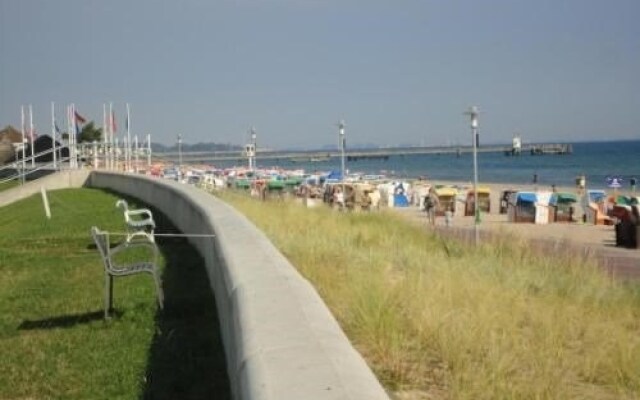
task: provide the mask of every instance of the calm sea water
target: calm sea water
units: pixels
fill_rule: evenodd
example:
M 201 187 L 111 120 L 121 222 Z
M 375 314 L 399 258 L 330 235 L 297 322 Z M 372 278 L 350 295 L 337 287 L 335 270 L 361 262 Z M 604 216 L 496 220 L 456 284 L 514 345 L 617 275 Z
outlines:
M 478 153 L 478 170 L 479 182 L 525 184 L 531 184 L 536 173 L 539 185 L 574 186 L 576 177 L 582 174 L 586 176 L 588 188 L 607 188 L 606 178 L 612 176 L 621 177 L 624 187 L 629 187 L 629 180 L 632 176 L 640 180 L 640 140 L 632 141 L 594 142 L 574 143 L 572 155 L 545 155 L 533 156 L 527 153 L 516 157 L 508 157 L 501 153 Z M 413 178 L 424 176 L 430 179 L 463 181 L 469 182 L 473 181 L 473 161 L 471 153 L 458 156 L 452 155 L 426 155 L 392 156 L 387 160 L 364 160 L 348 162 L 346 167 L 351 172 L 360 172 L 372 174 L 383 172 L 391 176 Z M 325 162 L 307 163 L 280 162 L 276 165 L 288 169 L 304 168 L 308 172 L 319 171 L 340 170 L 340 159 L 336 158 Z M 275 162 L 257 160 L 259 167 L 276 166 Z

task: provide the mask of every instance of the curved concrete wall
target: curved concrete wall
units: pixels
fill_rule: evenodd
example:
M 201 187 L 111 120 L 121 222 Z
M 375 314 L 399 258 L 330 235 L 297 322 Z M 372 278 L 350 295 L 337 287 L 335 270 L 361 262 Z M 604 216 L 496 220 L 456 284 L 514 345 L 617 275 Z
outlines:
M 360 355 L 356 352 L 315 290 L 279 252 L 261 232 L 241 214 L 209 194 L 190 186 L 168 181 L 139 176 L 105 172 L 92 172 L 88 181 L 89 186 L 108 189 L 135 197 L 162 210 L 183 233 L 215 234 L 210 238 L 196 237 L 189 239 L 204 258 L 210 281 L 217 303 L 232 390 L 236 399 L 303 400 L 326 399 L 388 399 L 387 395 Z

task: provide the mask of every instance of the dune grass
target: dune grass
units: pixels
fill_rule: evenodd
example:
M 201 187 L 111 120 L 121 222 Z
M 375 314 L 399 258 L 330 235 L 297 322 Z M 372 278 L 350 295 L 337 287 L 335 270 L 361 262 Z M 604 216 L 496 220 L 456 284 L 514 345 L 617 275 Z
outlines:
M 307 209 L 289 202 L 259 202 L 240 194 L 224 193 L 222 197 L 254 221 L 317 289 L 348 335 L 388 390 L 399 398 L 490 399 L 629 399 L 640 397 L 640 290 L 638 284 L 611 281 L 594 266 L 587 264 L 569 254 L 532 254 L 518 238 L 509 237 L 498 239 L 477 249 L 437 237 L 426 229 L 389 212 L 366 214 L 343 214 L 323 207 Z
M 103 321 L 104 278 L 102 265 L 89 233 L 92 224 L 109 231 L 123 231 L 122 211 L 113 207 L 119 196 L 94 189 L 71 189 L 48 192 L 52 218 L 46 220 L 39 195 L 0 208 L 0 399 L 119 399 L 230 398 L 214 302 L 203 265 L 203 261 L 185 239 L 158 239 L 162 255 L 163 283 L 166 298 L 164 313 L 157 310 L 152 280 L 146 274 L 116 279 L 114 292 L 115 312 L 112 319 Z M 173 229 L 157 211 L 155 217 L 161 229 Z M 132 207 L 141 206 L 136 200 L 128 199 Z

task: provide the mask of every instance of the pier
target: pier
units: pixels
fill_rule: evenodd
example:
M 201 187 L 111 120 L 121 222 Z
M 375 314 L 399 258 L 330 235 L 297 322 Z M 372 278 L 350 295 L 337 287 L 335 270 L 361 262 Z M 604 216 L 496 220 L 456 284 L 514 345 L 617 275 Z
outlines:
M 345 155 L 349 161 L 356 162 L 360 160 L 386 160 L 394 156 L 421 155 L 448 155 L 459 156 L 463 154 L 470 154 L 473 150 L 472 146 L 436 146 L 432 147 L 403 147 L 347 150 Z M 341 154 L 339 150 L 314 150 L 304 151 L 286 150 L 282 151 L 262 149 L 257 148 L 256 159 L 295 162 L 326 162 L 333 158 L 340 158 Z M 476 150 L 480 153 L 502 153 L 506 155 L 565 155 L 573 153 L 571 144 L 551 143 L 543 144 L 523 144 L 519 153 L 515 153 L 510 145 L 493 145 L 481 146 Z M 242 151 L 236 151 L 181 152 L 183 162 L 198 163 L 221 161 L 236 161 L 241 162 L 246 161 L 247 157 Z M 180 156 L 178 152 L 167 152 L 165 153 L 154 153 L 154 157 L 169 161 L 177 161 Z

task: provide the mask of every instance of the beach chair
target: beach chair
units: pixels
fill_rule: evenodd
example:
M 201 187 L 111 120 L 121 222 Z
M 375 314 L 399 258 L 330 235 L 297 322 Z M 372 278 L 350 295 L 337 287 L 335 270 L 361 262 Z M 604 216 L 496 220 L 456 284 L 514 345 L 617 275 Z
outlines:
M 116 206 L 123 209 L 127 234 L 126 240 L 129 242 L 137 236 L 141 236 L 147 238 L 149 241 L 154 242 L 154 231 L 156 227 L 151 210 L 143 209 L 129 210 L 128 204 L 125 200 L 121 199 L 116 202 Z
M 155 242 L 143 241 L 139 241 L 131 242 L 125 241 L 113 248 L 110 247 L 109 233 L 94 226 L 91 229 L 91 234 L 102 259 L 105 273 L 104 315 L 105 319 L 109 318 L 109 313 L 113 308 L 113 281 L 114 277 L 127 276 L 142 273 L 147 273 L 152 275 L 154 281 L 158 305 L 162 310 L 164 298 L 157 263 L 159 251 Z M 140 248 L 146 248 L 150 251 L 152 260 L 148 261 L 116 262 L 113 257 L 126 251 L 135 251 Z

